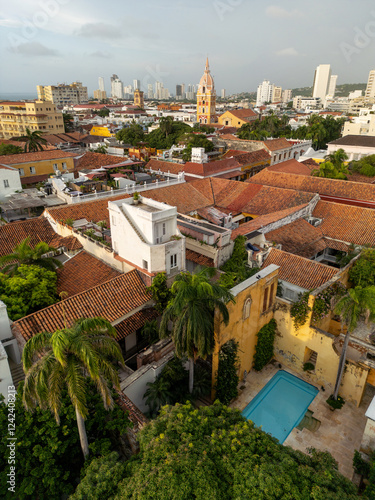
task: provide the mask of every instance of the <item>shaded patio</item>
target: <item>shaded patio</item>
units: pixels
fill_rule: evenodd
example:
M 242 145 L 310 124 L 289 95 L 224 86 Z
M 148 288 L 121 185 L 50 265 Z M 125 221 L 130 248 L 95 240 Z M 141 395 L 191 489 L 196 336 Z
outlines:
M 305 428 L 301 430 L 294 428 L 283 444 L 306 453 L 307 448 L 313 447 L 322 451 L 329 451 L 338 462 L 340 472 L 351 480 L 354 472 L 352 465 L 354 450 L 359 450 L 367 419 L 365 413 L 375 393 L 375 387 L 367 385 L 361 404 L 358 408 L 354 404 L 346 402 L 340 410 L 331 411 L 326 402 L 329 394 L 319 386 L 315 385 L 319 390 L 319 392 L 309 407 L 315 419 L 319 420 L 321 424 L 319 428 L 313 432 Z M 301 375 L 277 362 L 271 362 L 260 372 L 251 371 L 247 376 L 245 381 L 241 381 L 239 385 L 242 389 L 240 395 L 230 406 L 242 411 L 275 374 L 279 371 L 279 367 L 301 379 Z M 306 382 L 311 383 L 307 378 Z

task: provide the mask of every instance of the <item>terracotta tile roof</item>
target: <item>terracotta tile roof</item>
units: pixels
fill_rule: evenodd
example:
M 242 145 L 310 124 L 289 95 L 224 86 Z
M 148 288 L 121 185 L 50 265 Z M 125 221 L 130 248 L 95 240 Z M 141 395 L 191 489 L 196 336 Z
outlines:
M 68 297 L 80 293 L 103 283 L 122 274 L 115 270 L 103 262 L 84 251 L 81 251 L 65 263 L 63 267 L 57 270 L 57 290 L 58 294 L 63 291 L 68 293 Z
M 245 120 L 247 118 L 252 117 L 256 118 L 259 117 L 258 113 L 257 113 L 253 110 L 250 108 L 246 108 L 248 109 L 244 109 L 230 110 L 228 111 L 229 113 L 239 119 Z
M 146 321 L 151 321 L 157 318 L 160 315 L 152 308 L 146 308 L 148 309 L 143 309 L 137 312 L 131 316 L 119 323 L 115 326 L 117 333 L 117 340 L 120 340 L 126 337 L 135 331 L 143 327 Z
M 227 140 L 232 140 L 230 141 L 236 140 L 240 141 L 242 139 L 240 139 L 236 136 L 232 134 L 228 133 L 220 135 L 220 139 Z
M 319 201 L 316 206 L 312 215 L 322 219 L 322 223 L 319 226 L 324 236 L 344 242 L 360 245 L 368 245 L 375 246 L 375 210 L 323 201 Z
M 245 151 L 232 149 L 230 149 L 221 157 L 226 158 L 234 157 L 240 155 L 246 154 L 249 152 Z
M 126 412 L 128 412 L 129 419 L 132 421 L 137 430 L 143 427 L 149 421 L 145 416 L 131 400 L 121 391 L 117 391 L 118 397 L 117 404 Z
M 329 143 L 330 144 L 342 146 L 356 146 L 374 148 L 375 146 L 375 136 L 351 135 L 347 135 L 336 140 Z
M 313 290 L 322 285 L 328 281 L 339 272 L 339 269 L 334 268 L 290 253 L 275 249 L 272 248 L 262 267 L 263 269 L 272 264 L 280 266 L 279 273 L 279 279 L 289 282 L 307 290 Z
M 188 249 L 186 249 L 186 260 L 193 262 L 198 265 L 205 267 L 215 267 L 213 259 L 198 253 L 192 250 Z
M 320 227 L 314 227 L 304 219 L 300 219 L 265 234 L 268 241 L 278 243 L 282 245 L 282 250 L 308 258 L 313 257 L 318 252 L 326 248 L 326 245 L 323 239 L 323 234 Z
M 60 159 L 69 158 L 73 158 L 77 156 L 77 153 L 66 152 L 59 150 L 47 150 L 35 152 L 26 153 L 9 155 L 2 155 L 0 158 L 0 163 L 7 165 L 13 165 L 25 163 L 36 162 L 46 160 Z
M 57 235 L 45 217 L 40 217 L 23 221 L 15 222 L 0 226 L 0 256 L 6 255 L 12 253 L 15 246 L 22 242 L 26 237 L 30 236 L 30 242 L 31 246 L 35 246 L 39 242 L 43 241 L 55 248 L 66 246 L 70 249 L 79 248 L 83 248 L 75 237 L 70 237 L 64 238 Z
M 291 147 L 291 144 L 284 138 L 276 138 L 278 139 L 273 139 L 262 141 L 262 142 L 267 149 L 272 152 L 280 150 L 283 150 Z
M 25 177 L 21 177 L 21 184 L 23 185 L 27 185 L 36 184 L 40 182 L 42 182 L 48 179 L 52 174 L 46 174 L 42 175 L 30 176 Z
M 235 157 L 236 161 L 242 166 L 251 165 L 249 164 L 264 162 L 269 162 L 271 159 L 270 155 L 266 150 L 262 149 L 250 152 L 246 152 L 242 154 L 236 154 Z
M 265 228 L 269 225 L 288 217 L 302 209 L 308 205 L 306 204 L 298 206 L 260 216 L 252 220 L 239 225 L 240 226 L 232 231 L 231 239 L 235 239 L 238 235 L 247 235 L 251 233 L 260 229 Z
M 225 134 L 234 134 L 237 132 L 237 128 L 235 127 L 224 127 L 217 130 L 216 131 L 216 132 L 219 136 Z M 218 125 L 221 126 L 220 124 L 214 124 L 214 125 Z M 210 124 L 211 127 L 213 124 Z
M 53 331 L 64 328 L 64 315 L 69 326 L 76 320 L 82 317 L 103 317 L 112 323 L 116 322 L 134 310 L 147 304 L 151 298 L 138 272 L 134 270 L 119 276 L 86 291 L 77 294 L 23 318 L 13 324 L 26 340 L 42 331 Z
M 125 159 L 107 154 L 97 153 L 91 152 L 87 152 L 80 158 L 79 158 L 76 164 L 76 168 L 79 170 L 86 169 L 94 169 L 99 168 L 103 166 L 110 165 L 119 164 Z
M 167 173 L 168 171 L 173 174 L 177 174 L 183 171 L 184 171 L 184 164 L 182 164 L 171 162 L 164 161 L 153 159 L 152 159 L 147 163 L 146 167 L 147 171 L 148 169 L 157 170 L 161 170 L 161 172 L 165 172 Z
M 375 198 L 375 185 L 334 179 L 329 179 L 317 177 L 283 173 L 284 172 L 276 172 L 265 169 L 260 172 L 251 178 L 251 182 L 265 185 L 298 190 L 328 196 L 343 198 L 350 200 L 358 200 L 374 202 Z
M 240 166 L 236 158 L 228 158 L 224 159 L 206 163 L 199 163 L 187 162 L 184 166 L 184 170 L 187 175 L 198 175 L 203 177 L 207 177 L 212 176 L 221 172 L 228 170 L 237 170 Z
M 230 179 L 237 180 L 236 177 L 243 176 L 244 174 L 244 172 L 240 170 L 232 170 L 229 172 L 225 173 L 215 176 L 218 178 L 226 179 Z
M 295 159 L 291 159 L 268 167 L 267 168 L 268 170 L 277 172 L 290 173 L 298 175 L 305 175 L 310 176 L 312 171 L 313 170 L 318 168 L 318 165 L 314 162 L 315 165 L 313 167 L 308 164 L 301 162 L 299 162 Z

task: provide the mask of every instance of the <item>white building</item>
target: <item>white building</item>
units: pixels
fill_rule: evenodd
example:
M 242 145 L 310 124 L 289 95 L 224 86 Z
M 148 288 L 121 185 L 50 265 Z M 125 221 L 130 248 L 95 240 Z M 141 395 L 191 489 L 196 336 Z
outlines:
M 22 188 L 19 169 L 4 165 L 1 164 L 1 156 L 0 159 L 0 202 L 6 201 L 9 196 L 17 192 L 22 191 Z
M 323 64 L 318 66 L 315 72 L 314 78 L 313 91 L 313 98 L 319 98 L 324 101 L 328 92 L 331 79 L 331 68 L 329 64 Z
M 113 74 L 111 78 L 111 97 L 121 99 L 123 98 L 123 84 L 121 80 L 119 79 L 117 75 Z
M 331 75 L 330 81 L 329 83 L 328 94 L 332 99 L 335 95 L 337 82 L 338 76 L 338 75 Z
M 112 246 L 116 254 L 130 264 L 139 268 L 148 273 L 166 272 L 169 277 L 177 274 L 185 269 L 185 239 L 177 228 L 177 208 L 139 196 L 139 204 L 132 198 L 108 203 L 111 225 Z
M 356 161 L 366 156 L 375 154 L 375 137 L 368 135 L 347 135 L 329 143 L 327 153 L 331 154 L 335 152 L 339 149 L 343 149 L 348 156 L 348 161 Z
M 226 95 L 226 89 L 222 89 L 221 92 L 221 98 L 224 99 L 225 99 Z
M 273 86 L 272 99 L 272 103 L 281 102 L 282 100 L 282 87 L 278 86 Z
M 283 103 L 287 103 L 291 101 L 292 101 L 292 90 L 290 89 L 284 89 L 282 93 L 282 101 Z
M 269 81 L 264 80 L 258 87 L 257 92 L 257 97 L 256 106 L 260 106 L 267 102 L 271 102 L 272 100 L 274 85 L 269 82 L 271 81 Z
M 21 359 L 17 341 L 13 336 L 11 331 L 9 318 L 8 317 L 6 305 L 0 301 L 0 394 L 4 395 L 6 402 L 9 394 L 9 387 L 13 386 L 13 381 L 10 366 L 10 361 L 13 362 L 13 366 L 19 365 Z
M 369 74 L 369 76 L 366 90 L 365 95 L 366 98 L 375 98 L 375 86 L 374 82 L 375 76 L 375 70 L 371 70 Z
M 104 78 L 103 77 L 99 77 L 98 79 L 99 89 L 100 91 L 104 92 L 105 90 Z
M 147 95 L 148 99 L 153 99 L 154 97 L 153 86 L 152 84 L 148 84 L 147 91 Z
M 317 109 L 322 106 L 321 105 L 321 99 L 319 98 L 305 97 L 301 96 L 297 96 L 293 98 L 293 108 L 294 108 L 298 110 L 313 110 Z
M 343 136 L 350 135 L 356 135 L 375 136 L 375 115 L 373 114 L 375 110 L 366 109 L 362 109 L 358 117 L 353 117 L 351 121 L 347 121 L 344 123 Z
M 133 82 L 133 86 L 134 90 L 140 90 L 141 86 L 140 81 L 139 79 L 134 79 Z
M 192 148 L 191 153 L 191 162 L 196 163 L 206 163 L 208 160 L 208 156 L 205 152 L 205 148 L 195 147 L 197 148 Z

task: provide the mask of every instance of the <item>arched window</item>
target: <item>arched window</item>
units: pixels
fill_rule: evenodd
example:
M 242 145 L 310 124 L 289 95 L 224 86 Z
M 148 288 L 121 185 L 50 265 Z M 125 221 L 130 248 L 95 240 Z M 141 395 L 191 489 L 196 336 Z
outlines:
M 243 311 L 243 318 L 244 320 L 248 318 L 250 315 L 250 311 L 252 302 L 251 298 L 249 298 L 244 302 Z

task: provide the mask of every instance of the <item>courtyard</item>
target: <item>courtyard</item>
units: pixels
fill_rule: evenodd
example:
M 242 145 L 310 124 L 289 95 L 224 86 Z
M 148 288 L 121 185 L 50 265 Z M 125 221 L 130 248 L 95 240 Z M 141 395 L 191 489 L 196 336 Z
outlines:
M 354 450 L 359 450 L 367 419 L 365 413 L 372 399 L 375 395 L 375 387 L 367 385 L 360 407 L 348 402 L 339 410 L 332 411 L 326 402 L 330 391 L 324 391 L 313 383 L 320 391 L 309 406 L 313 419 L 320 421 L 310 430 L 306 427 L 302 429 L 294 428 L 283 444 L 305 453 L 310 446 L 322 451 L 329 451 L 338 462 L 340 472 L 351 480 L 354 472 L 352 464 Z M 275 362 L 271 362 L 260 372 L 251 371 L 247 376 L 245 381 L 240 382 L 241 393 L 231 406 L 242 411 L 277 372 L 282 369 L 310 383 L 309 378 L 304 378 L 292 370 Z

